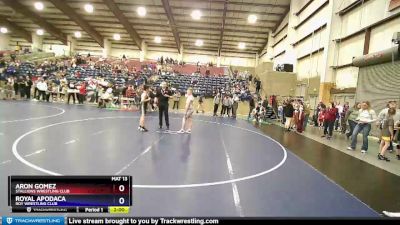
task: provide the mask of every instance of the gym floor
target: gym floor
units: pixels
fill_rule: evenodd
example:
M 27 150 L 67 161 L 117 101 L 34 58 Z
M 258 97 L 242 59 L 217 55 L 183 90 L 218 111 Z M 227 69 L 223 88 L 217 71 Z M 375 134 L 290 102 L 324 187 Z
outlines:
M 85 105 L 50 104 L 34 102 L 14 102 L 0 101 L 0 178 L 1 182 L 0 211 L 6 216 L 11 214 L 7 204 L 7 184 L 6 180 L 8 175 L 113 175 L 117 174 L 133 176 L 133 203 L 130 216 L 202 216 L 235 217 L 239 216 L 256 217 L 379 217 L 382 210 L 398 211 L 400 203 L 397 192 L 400 182 L 399 177 L 294 133 L 285 134 L 280 127 L 272 125 L 257 127 L 247 121 L 203 116 L 195 116 L 192 135 L 162 132 L 158 131 L 158 112 L 148 113 L 147 126 L 151 132 L 143 133 L 137 131 L 139 114 L 135 112 L 111 111 Z M 179 130 L 181 123 L 181 115 L 170 112 L 171 130 Z

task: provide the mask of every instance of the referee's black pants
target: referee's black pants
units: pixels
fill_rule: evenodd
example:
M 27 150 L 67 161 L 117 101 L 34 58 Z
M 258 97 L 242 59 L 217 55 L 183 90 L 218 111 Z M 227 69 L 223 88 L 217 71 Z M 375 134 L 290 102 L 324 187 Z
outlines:
M 166 104 L 160 104 L 159 107 L 159 126 L 162 127 L 162 119 L 164 114 L 165 118 L 165 123 L 168 129 L 169 127 L 169 121 L 168 106 L 169 108 L 168 104 L 164 105 Z

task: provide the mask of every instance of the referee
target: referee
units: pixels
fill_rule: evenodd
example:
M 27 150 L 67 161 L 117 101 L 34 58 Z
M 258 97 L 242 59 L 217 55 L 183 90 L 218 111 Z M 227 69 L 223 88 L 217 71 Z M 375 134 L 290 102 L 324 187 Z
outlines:
M 169 116 L 168 112 L 169 104 L 169 98 L 172 97 L 172 93 L 168 90 L 166 82 L 163 82 L 160 84 L 161 88 L 157 90 L 156 95 L 159 105 L 159 127 L 161 130 L 163 125 L 162 123 L 163 113 L 165 117 L 165 123 L 168 131 L 169 129 Z

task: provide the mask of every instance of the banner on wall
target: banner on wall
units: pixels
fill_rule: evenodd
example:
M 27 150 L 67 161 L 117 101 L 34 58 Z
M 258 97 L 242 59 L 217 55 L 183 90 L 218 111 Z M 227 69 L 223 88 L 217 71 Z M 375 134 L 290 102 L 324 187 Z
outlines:
M 400 0 L 391 0 L 389 6 L 389 11 L 391 11 L 400 7 Z

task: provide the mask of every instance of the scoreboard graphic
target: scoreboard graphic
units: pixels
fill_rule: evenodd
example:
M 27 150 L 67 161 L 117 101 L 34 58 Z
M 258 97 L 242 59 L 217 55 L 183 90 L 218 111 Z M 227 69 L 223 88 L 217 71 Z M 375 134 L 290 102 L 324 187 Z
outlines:
M 9 192 L 8 204 L 11 208 L 12 212 L 19 213 L 42 213 L 58 213 L 62 212 L 69 213 L 129 213 L 129 208 L 132 204 L 132 176 L 8 176 L 8 194 Z

